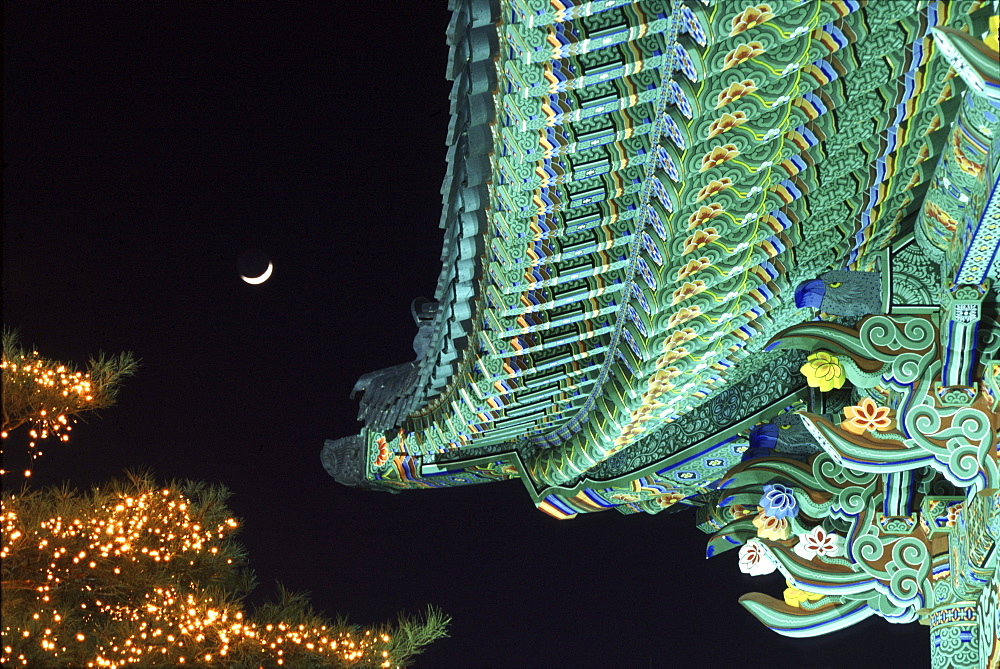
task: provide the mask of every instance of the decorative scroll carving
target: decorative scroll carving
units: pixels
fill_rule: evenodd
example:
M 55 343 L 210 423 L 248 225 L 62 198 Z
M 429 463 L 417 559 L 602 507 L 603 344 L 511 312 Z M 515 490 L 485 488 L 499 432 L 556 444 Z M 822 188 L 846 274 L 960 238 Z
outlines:
M 749 573 L 762 573 L 769 561 L 790 584 L 782 600 L 756 592 L 743 597 L 740 602 L 768 627 L 788 636 L 808 636 L 840 629 L 874 613 L 892 622 L 910 622 L 922 617 L 931 625 L 935 666 L 976 666 L 997 653 L 995 634 L 997 545 L 1000 535 L 1000 480 L 995 349 L 1000 326 L 994 318 L 976 319 L 982 334 L 956 334 L 955 320 L 972 320 L 968 312 L 947 306 L 936 316 L 867 316 L 854 328 L 814 321 L 786 329 L 771 342 L 774 349 L 796 348 L 823 354 L 822 365 L 842 367 L 847 380 L 855 384 L 857 403 L 836 414 L 793 413 L 754 430 L 752 444 L 772 434 L 775 445 L 795 424 L 796 443 L 815 443 L 823 450 L 803 462 L 777 453 L 751 458 L 730 470 L 720 484 L 720 512 L 709 514 L 718 530 L 709 541 L 709 555 L 741 544 L 740 567 Z M 970 380 L 968 385 L 941 385 L 945 365 L 962 366 L 951 375 Z M 777 485 L 795 500 L 778 506 L 770 499 Z M 828 377 L 832 372 L 806 364 L 803 373 Z M 960 495 L 948 497 L 931 496 L 948 487 Z

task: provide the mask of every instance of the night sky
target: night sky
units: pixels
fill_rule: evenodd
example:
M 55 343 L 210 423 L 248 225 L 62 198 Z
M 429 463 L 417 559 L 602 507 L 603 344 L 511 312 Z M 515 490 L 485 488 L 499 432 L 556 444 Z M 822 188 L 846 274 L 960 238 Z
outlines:
M 226 484 L 260 585 L 250 604 L 272 596 L 276 579 L 292 590 L 309 590 L 316 608 L 365 624 L 436 604 L 453 617 L 452 637 L 431 645 L 416 666 L 661 667 L 929 667 L 927 627 L 891 625 L 877 618 L 823 639 L 789 640 L 766 630 L 735 600 L 756 589 L 780 597 L 785 584 L 778 574 L 754 578 L 739 573 L 735 550 L 708 561 L 692 513 L 624 516 L 612 511 L 559 522 L 536 510 L 520 481 L 393 495 L 347 489 L 333 482 L 318 460 L 323 440 L 357 433 L 356 404 L 347 397 L 358 375 L 413 359 L 410 300 L 434 294 L 443 234 L 438 227 L 449 115 L 445 30 L 450 16 L 443 1 L 411 3 L 322 3 L 269 5 L 216 3 L 4 3 L 3 320 L 45 356 L 84 363 L 92 353 L 130 350 L 143 360 L 139 375 L 125 381 L 118 405 L 75 429 L 68 446 L 50 445 L 34 467 L 34 484 L 69 481 L 81 488 L 146 465 L 162 478 L 191 478 Z M 272 280 L 254 287 L 239 280 L 236 260 L 250 247 L 264 250 L 276 264 Z M 23 438 L 12 436 L 6 447 L 8 468 L 22 469 Z

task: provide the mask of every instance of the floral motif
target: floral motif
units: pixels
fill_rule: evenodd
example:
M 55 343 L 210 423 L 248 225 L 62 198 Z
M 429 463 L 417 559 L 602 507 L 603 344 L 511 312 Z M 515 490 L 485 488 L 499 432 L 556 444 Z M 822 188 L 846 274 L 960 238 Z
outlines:
M 933 202 L 927 201 L 924 206 L 924 215 L 929 217 L 940 224 L 950 232 L 954 232 L 957 228 L 958 222 L 946 212 Z
M 725 113 L 718 119 L 712 122 L 709 127 L 706 139 L 710 139 L 716 136 L 739 126 L 748 121 L 746 114 L 741 111 L 735 111 L 733 114 Z
M 697 336 L 696 332 L 690 328 L 684 328 L 686 329 L 676 331 L 668 338 L 664 341 L 663 346 L 664 351 L 672 350 L 677 346 L 691 340 Z
M 664 392 L 673 388 L 672 379 L 676 378 L 681 373 L 677 367 L 673 366 L 658 370 L 655 374 L 651 376 L 647 383 L 647 390 L 646 394 L 653 400 Z
M 736 35 L 751 29 L 768 21 L 774 17 L 771 5 L 762 3 L 755 6 L 748 6 L 741 12 L 732 19 L 730 36 Z
M 771 485 L 765 485 L 763 489 L 764 493 L 758 504 L 766 515 L 779 519 L 789 517 L 794 517 L 798 512 L 798 503 L 794 496 L 792 489 L 780 484 L 775 484 Z
M 741 572 L 749 574 L 752 576 L 765 575 L 774 572 L 777 567 L 767 554 L 764 546 L 758 540 L 750 539 L 739 549 L 739 567 Z
M 667 367 L 657 371 L 652 378 L 659 383 L 668 383 L 681 374 L 681 371 L 676 367 Z
M 985 166 L 968 158 L 962 148 L 958 132 L 953 132 L 952 137 L 952 142 L 953 155 L 955 162 L 961 171 L 977 178 L 982 172 Z
M 972 176 L 977 177 L 983 172 L 983 165 L 975 162 L 969 159 L 962 150 L 956 150 L 953 155 L 959 168 L 964 172 Z
M 658 368 L 663 368 L 689 355 L 690 352 L 685 347 L 678 347 L 664 353 L 657 359 L 656 364 Z
M 717 100 L 716 110 L 720 108 L 757 91 L 757 87 L 753 79 L 747 79 L 740 82 L 735 82 L 719 93 Z
M 675 290 L 672 295 L 672 300 L 671 304 L 673 305 L 696 295 L 705 290 L 707 287 L 704 281 L 698 280 L 691 282 L 687 282 L 681 287 Z
M 701 314 L 700 306 L 694 305 L 696 306 L 682 308 L 672 315 L 671 316 L 668 322 L 668 328 L 672 328 L 675 326 L 688 321 Z
M 762 509 L 754 518 L 752 522 L 757 529 L 757 536 L 763 538 L 778 541 L 786 539 L 791 535 L 791 528 L 787 518 L 777 518 L 767 515 Z
M 947 508 L 946 515 L 945 526 L 950 527 L 954 527 L 957 523 L 957 521 L 964 505 L 964 503 L 956 503 L 958 504 L 953 504 Z
M 895 428 L 895 421 L 890 417 L 891 409 L 887 407 L 878 406 L 872 398 L 864 397 L 858 405 L 845 407 L 843 412 L 848 419 L 839 424 L 842 428 L 854 434 L 860 435 L 868 431 L 886 432 Z
M 698 196 L 696 201 L 700 201 L 712 196 L 728 188 L 732 185 L 732 180 L 726 176 L 720 179 L 711 181 L 699 191 Z
M 822 392 L 826 392 L 843 387 L 846 381 L 846 377 L 842 366 L 838 358 L 827 351 L 817 351 L 807 357 L 807 363 L 798 370 L 805 376 L 809 386 L 818 388 Z
M 655 498 L 655 501 L 660 507 L 665 508 L 672 506 L 681 500 L 685 498 L 685 495 L 678 491 L 671 491 Z
M 720 236 L 716 228 L 712 227 L 702 230 L 697 230 L 684 241 L 684 249 L 682 255 L 686 255 L 700 249 L 709 244 L 719 239 Z
M 994 15 L 989 18 L 988 28 L 988 32 L 987 36 L 983 38 L 983 42 L 992 50 L 1000 52 L 1000 16 Z
M 710 260 L 704 256 L 695 260 L 692 260 L 678 270 L 676 280 L 679 281 L 710 266 L 711 264 Z
M 648 421 L 652 418 L 651 413 L 653 411 L 653 407 L 651 403 L 644 403 L 631 413 L 631 421 L 640 423 Z
M 765 51 L 761 42 L 757 41 L 753 41 L 745 44 L 740 44 L 726 55 L 724 60 L 723 71 L 739 65 L 764 53 Z
M 704 172 L 738 156 L 740 152 L 735 144 L 727 144 L 720 146 L 716 146 L 703 156 L 700 172 Z
M 734 504 L 727 507 L 731 517 L 734 520 L 753 515 L 756 513 L 756 508 L 749 507 L 738 504 Z
M 816 555 L 834 557 L 843 554 L 842 537 L 832 532 L 828 532 L 821 526 L 817 526 L 807 533 L 798 535 L 799 542 L 792 548 L 796 554 L 808 560 L 813 559 Z
M 711 220 L 725 212 L 724 208 L 719 203 L 710 203 L 712 204 L 702 206 L 688 217 L 688 230 L 694 229 L 703 223 Z
M 383 467 L 388 461 L 391 454 L 386 440 L 384 437 L 380 437 L 376 442 L 378 452 L 373 463 L 375 467 Z
M 620 434 L 620 436 L 615 439 L 614 444 L 617 446 L 623 446 L 635 439 L 645 430 L 639 422 L 631 422 L 622 427 Z
M 808 592 L 795 586 L 792 581 L 786 579 L 787 588 L 783 591 L 783 598 L 786 604 L 793 607 L 800 608 L 802 603 L 807 602 L 817 601 L 823 598 L 824 594 Z

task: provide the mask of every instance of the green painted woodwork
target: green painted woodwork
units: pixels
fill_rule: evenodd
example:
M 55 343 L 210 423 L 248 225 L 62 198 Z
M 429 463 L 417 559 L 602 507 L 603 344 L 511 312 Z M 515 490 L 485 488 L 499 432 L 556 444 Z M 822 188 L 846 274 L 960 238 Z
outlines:
M 871 615 L 930 624 L 934 666 L 996 666 L 998 480 L 996 407 L 1000 399 L 1000 340 L 993 283 L 1000 271 L 1000 60 L 983 40 L 991 4 L 982 0 L 853 1 L 458 0 L 449 33 L 449 76 L 455 80 L 441 223 L 446 237 L 435 309 L 420 324 L 423 345 L 415 361 L 362 377 L 361 434 L 327 443 L 323 464 L 339 481 L 376 489 L 440 488 L 520 477 L 534 505 L 558 519 L 605 510 L 649 514 L 695 507 L 711 556 L 738 547 L 741 569 L 778 568 L 790 582 L 782 600 L 751 593 L 741 603 L 782 635 L 807 636 L 842 628 Z M 833 269 L 880 287 L 881 304 L 864 316 L 797 306 L 796 290 L 840 290 L 841 281 L 815 283 Z M 789 429 L 813 444 L 798 452 L 762 446 L 761 435 Z M 796 513 L 771 515 L 769 496 L 794 495 Z M 830 391 L 819 374 L 836 374 L 844 387 Z M 818 372 L 814 353 L 834 357 Z

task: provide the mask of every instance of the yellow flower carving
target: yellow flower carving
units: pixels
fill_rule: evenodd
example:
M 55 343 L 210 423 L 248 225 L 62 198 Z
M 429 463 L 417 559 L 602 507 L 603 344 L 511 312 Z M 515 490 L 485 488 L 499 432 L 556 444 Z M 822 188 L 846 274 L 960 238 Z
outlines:
M 614 444 L 617 446 L 623 446 L 635 439 L 645 430 L 639 422 L 630 422 L 621 429 L 620 436 L 615 439 Z
M 694 296 L 703 291 L 707 288 L 705 281 L 697 280 L 692 282 L 687 282 L 681 287 L 677 289 L 673 292 L 671 305 L 673 305 Z
M 695 260 L 692 260 L 678 270 L 676 277 L 677 281 L 683 280 L 689 276 L 702 270 L 711 265 L 709 259 L 705 257 L 702 257 Z
M 995 51 L 1000 52 L 1000 15 L 998 15 L 989 17 L 988 34 L 983 40 L 985 44 Z
M 677 312 L 671 316 L 668 322 L 668 328 L 672 328 L 675 326 L 688 321 L 701 314 L 700 307 L 696 306 L 694 306 L 687 308 L 682 308 Z
M 707 185 L 700 190 L 696 201 L 700 201 L 712 196 L 728 188 L 732 185 L 732 180 L 727 177 L 722 178 L 722 179 L 710 181 Z
M 732 19 L 730 36 L 744 32 L 768 21 L 774 17 L 770 4 L 757 4 L 759 5 L 747 7 Z
M 668 383 L 681 374 L 680 370 L 676 367 L 667 367 L 667 368 L 658 370 L 652 378 L 652 379 L 658 383 Z
M 657 367 L 660 368 L 664 367 L 681 359 L 690 354 L 684 347 L 679 347 L 666 352 L 657 359 Z
M 709 244 L 719 239 L 720 236 L 716 228 L 711 227 L 703 230 L 697 230 L 685 240 L 684 249 L 682 255 L 686 255 L 700 249 Z
M 755 510 L 743 505 L 735 504 L 725 508 L 728 508 L 730 516 L 733 520 L 753 515 L 755 514 Z
M 957 228 L 958 222 L 946 212 L 939 207 L 935 203 L 927 201 L 924 207 L 924 215 L 929 217 L 939 223 L 949 231 L 954 233 Z
M 673 349 L 677 346 L 687 342 L 696 337 L 697 335 L 693 329 L 689 328 L 684 328 L 686 329 L 676 331 L 666 340 L 664 341 L 663 348 L 665 352 Z
M 861 435 L 867 431 L 874 430 L 880 432 L 885 432 L 891 430 L 895 427 L 895 421 L 890 417 L 891 408 L 879 406 L 870 398 L 865 396 L 858 405 L 845 407 L 844 412 L 847 419 L 840 424 L 842 428 L 855 434 Z
M 702 172 L 715 167 L 740 155 L 740 152 L 734 144 L 725 144 L 725 145 L 713 147 L 702 159 L 702 164 L 699 171 Z
M 689 216 L 687 229 L 691 230 L 706 222 L 711 220 L 725 212 L 724 208 L 719 203 L 710 203 L 712 204 L 702 206 Z
M 655 498 L 655 500 L 660 507 L 665 508 L 669 507 L 683 499 L 685 497 L 681 492 L 675 491 L 671 491 Z
M 817 601 L 823 598 L 824 594 L 809 592 L 796 587 L 792 581 L 786 579 L 787 588 L 783 591 L 783 597 L 786 604 L 793 607 L 800 608 L 803 602 L 812 601 Z
M 753 41 L 745 44 L 740 44 L 726 55 L 722 70 L 726 70 L 739 65 L 765 52 L 762 43 L 757 41 Z
M 747 117 L 745 113 L 741 111 L 737 111 L 732 114 L 725 113 L 718 119 L 712 122 L 709 127 L 706 139 L 710 139 L 716 136 L 747 122 Z
M 807 357 L 807 363 L 798 370 L 806 377 L 809 386 L 818 388 L 822 392 L 826 392 L 843 387 L 846 381 L 846 377 L 842 366 L 838 358 L 827 351 L 817 351 Z
M 748 79 L 741 82 L 735 82 L 719 93 L 717 100 L 717 104 L 715 108 L 718 109 L 739 99 L 757 91 L 754 79 Z
M 759 513 L 755 516 L 752 522 L 757 529 L 757 536 L 763 538 L 778 541 L 786 539 L 791 535 L 791 528 L 787 518 L 776 518 L 768 515 L 761 509 Z
M 644 402 L 646 401 L 645 396 L 647 395 L 654 400 L 665 392 L 670 390 L 674 387 L 671 381 L 679 375 L 680 371 L 677 367 L 671 366 L 664 369 L 660 369 L 647 381 L 647 391 L 644 396 Z
M 643 423 L 649 420 L 652 418 L 651 413 L 653 409 L 652 405 L 648 403 L 644 403 L 632 412 L 630 416 L 633 422 Z

